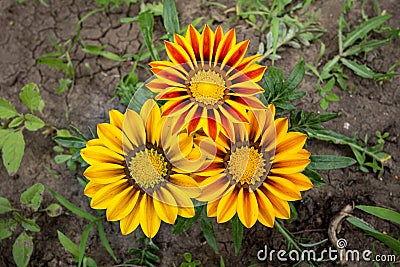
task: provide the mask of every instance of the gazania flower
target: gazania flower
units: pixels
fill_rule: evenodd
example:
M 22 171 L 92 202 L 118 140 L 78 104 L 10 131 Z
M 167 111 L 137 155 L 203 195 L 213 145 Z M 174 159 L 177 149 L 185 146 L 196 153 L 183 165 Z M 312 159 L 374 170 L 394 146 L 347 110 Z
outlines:
M 253 226 L 257 220 L 268 227 L 273 227 L 275 217 L 285 219 L 290 218 L 290 210 L 288 202 L 301 199 L 300 191 L 309 190 L 312 186 L 310 180 L 300 172 L 309 164 L 310 153 L 302 148 L 306 140 L 306 135 L 298 132 L 288 132 L 288 120 L 283 118 L 273 121 L 275 111 L 272 105 L 269 110 L 249 110 L 249 124 L 235 124 L 234 129 L 235 136 L 232 141 L 220 135 L 216 142 L 217 151 L 213 164 L 203 172 L 197 174 L 208 178 L 201 182 L 204 193 L 197 199 L 208 202 L 207 209 L 208 216 L 217 218 L 218 224 L 228 221 L 237 213 L 243 225 L 249 228 Z M 200 137 L 200 141 L 205 141 L 206 137 Z
M 178 215 L 188 218 L 194 216 L 194 208 L 190 198 L 200 194 L 196 183 L 188 174 L 199 168 L 184 157 L 192 151 L 193 139 L 185 133 L 173 136 L 168 125 L 164 125 L 165 119 L 161 117 L 161 112 L 154 100 L 148 100 L 141 109 L 140 115 L 129 109 L 123 114 L 115 110 L 110 111 L 110 123 L 102 123 L 97 126 L 97 131 L 99 138 L 88 141 L 86 148 L 82 149 L 81 154 L 84 160 L 90 165 L 83 174 L 90 180 L 83 193 L 92 198 L 90 205 L 95 209 L 106 209 L 106 216 L 108 221 L 120 221 L 121 234 L 128 234 L 135 230 L 139 224 L 147 237 L 152 238 L 158 231 L 162 221 L 173 225 Z
M 231 29 L 225 34 L 220 26 L 216 29 L 215 33 L 206 25 L 201 35 L 191 24 L 189 26 L 185 37 L 175 34 L 173 42 L 165 42 L 166 53 L 171 61 L 156 61 L 150 63 L 152 72 L 157 76 L 145 86 L 157 94 L 156 99 L 161 100 L 167 100 L 162 116 L 179 116 L 173 131 L 177 131 L 186 126 L 190 134 L 203 127 L 204 132 L 214 140 L 218 137 L 222 125 L 223 133 L 229 136 L 232 134 L 232 122 L 240 123 L 248 121 L 246 109 L 262 109 L 266 107 L 254 96 L 264 91 L 256 82 L 260 81 L 267 67 L 256 64 L 255 63 L 262 55 L 245 56 L 246 51 L 249 44 L 249 40 L 236 43 L 235 29 Z

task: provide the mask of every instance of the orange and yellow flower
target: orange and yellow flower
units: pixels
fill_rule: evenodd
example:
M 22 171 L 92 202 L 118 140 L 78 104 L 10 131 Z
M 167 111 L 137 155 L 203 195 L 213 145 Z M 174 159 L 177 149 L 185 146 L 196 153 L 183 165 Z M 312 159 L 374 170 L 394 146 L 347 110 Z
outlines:
M 86 148 L 81 150 L 81 157 L 90 165 L 83 174 L 89 181 L 83 193 L 92 198 L 90 205 L 95 209 L 106 209 L 106 216 L 108 221 L 120 221 L 121 234 L 128 234 L 135 230 L 139 224 L 146 236 L 150 238 L 155 236 L 158 231 L 162 221 L 173 225 L 178 215 L 188 218 L 194 216 L 194 208 L 191 199 L 200 193 L 196 182 L 188 175 L 199 168 L 196 162 L 188 161 L 187 156 L 192 152 L 193 138 L 185 132 L 173 135 L 170 127 L 161 116 L 162 111 L 153 100 L 148 100 L 143 106 L 139 114 L 129 109 L 123 114 L 115 110 L 109 111 L 110 123 L 102 123 L 97 126 L 97 131 L 99 138 L 88 141 Z
M 151 62 L 151 71 L 155 74 L 155 78 L 146 85 L 151 91 L 157 93 L 156 100 L 168 100 L 163 107 L 163 116 L 178 117 L 174 126 L 174 132 L 178 131 L 185 126 L 190 134 L 202 128 L 206 134 L 215 140 L 221 131 L 229 137 L 233 134 L 233 123 L 239 123 L 248 122 L 247 109 L 266 109 L 256 96 L 265 90 L 255 83 L 260 81 L 267 67 L 255 63 L 262 55 L 245 56 L 249 44 L 249 40 L 236 43 L 236 34 L 234 28 L 224 34 L 221 26 L 217 27 L 215 33 L 206 25 L 201 34 L 190 24 L 185 37 L 175 34 L 173 42 L 165 42 L 165 47 L 170 61 L 159 61 Z
M 214 149 L 216 149 L 214 161 L 207 169 L 196 174 L 206 177 L 201 183 L 203 191 L 198 199 L 207 202 L 207 214 L 211 217 L 217 217 L 218 224 L 228 221 L 237 213 L 242 224 L 250 229 L 257 221 L 269 227 L 273 227 L 275 218 L 286 219 L 290 217 L 290 208 L 288 202 L 301 199 L 300 191 L 308 190 L 313 186 L 309 179 L 301 172 L 310 162 L 310 153 L 303 148 L 306 140 L 306 135 L 298 132 L 288 132 L 288 120 L 281 118 L 274 121 L 275 110 L 272 104 L 268 110 L 249 110 L 249 124 L 234 124 L 234 138 L 231 140 L 221 135 L 216 140 Z M 200 136 L 195 138 L 195 143 L 206 142 L 208 137 Z M 212 141 L 208 141 L 208 146 L 203 144 L 202 148 L 212 148 Z

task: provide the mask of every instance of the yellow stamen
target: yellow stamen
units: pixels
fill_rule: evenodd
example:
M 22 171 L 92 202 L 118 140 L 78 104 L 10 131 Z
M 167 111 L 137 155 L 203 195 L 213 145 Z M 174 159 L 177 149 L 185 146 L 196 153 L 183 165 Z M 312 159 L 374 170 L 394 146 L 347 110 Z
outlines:
M 265 161 L 263 158 L 262 154 L 258 152 L 258 150 L 253 147 L 243 146 L 244 147 L 237 148 L 230 156 L 227 167 L 228 171 L 232 176 L 232 180 L 242 185 L 246 184 L 250 185 L 254 185 L 261 180 L 265 171 Z
M 195 74 L 194 74 L 190 81 L 189 89 L 191 94 L 195 99 L 198 102 L 202 103 L 206 105 L 215 105 L 218 101 L 223 99 L 225 94 L 225 81 L 222 76 L 218 73 L 214 71 L 210 70 L 200 70 Z
M 154 149 L 145 149 L 145 151 L 139 151 L 131 158 L 129 166 L 130 175 L 140 187 L 147 189 L 148 188 L 154 188 L 154 186 L 163 182 L 168 170 L 167 165 L 168 164 L 163 155 L 159 153 Z

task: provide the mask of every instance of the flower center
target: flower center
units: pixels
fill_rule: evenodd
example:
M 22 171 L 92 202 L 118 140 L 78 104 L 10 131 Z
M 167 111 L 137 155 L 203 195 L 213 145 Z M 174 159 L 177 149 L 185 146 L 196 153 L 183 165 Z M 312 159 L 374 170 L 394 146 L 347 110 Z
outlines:
M 144 151 L 138 151 L 135 155 L 131 157 L 129 164 L 129 171 L 131 176 L 139 186 L 145 189 L 152 188 L 164 181 L 164 177 L 167 175 L 168 167 L 167 169 L 168 164 L 163 155 L 159 153 L 153 148 L 149 149 L 146 148 Z
M 266 162 L 261 153 L 254 147 L 242 146 L 231 153 L 228 163 L 227 169 L 228 173 L 232 176 L 232 180 L 239 185 L 243 186 L 258 187 L 264 176 L 265 171 Z
M 223 99 L 225 95 L 226 84 L 224 78 L 218 73 L 212 70 L 199 70 L 191 77 L 188 89 L 195 100 L 206 105 L 215 105 L 218 101 Z

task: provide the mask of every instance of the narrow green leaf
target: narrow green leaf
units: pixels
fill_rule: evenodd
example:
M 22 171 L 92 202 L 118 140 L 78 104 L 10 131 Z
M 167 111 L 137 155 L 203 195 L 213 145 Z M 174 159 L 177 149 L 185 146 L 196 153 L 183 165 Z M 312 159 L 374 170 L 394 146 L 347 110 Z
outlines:
M 400 224 L 400 213 L 396 212 L 392 210 L 380 207 L 373 206 L 357 205 L 356 208 L 357 208 L 375 216 L 383 219 L 388 220 L 395 223 Z
M 378 74 L 373 71 L 365 65 L 361 65 L 352 60 L 347 60 L 349 59 L 342 58 L 341 61 L 344 65 L 353 71 L 354 71 L 355 74 L 364 78 L 374 79 Z
M 321 187 L 322 186 L 326 184 L 325 180 L 322 177 L 319 173 L 315 171 L 308 167 L 303 171 L 303 174 L 307 176 L 310 180 L 315 188 Z
M 331 91 L 335 83 L 335 79 L 333 76 L 326 84 L 322 90 L 323 92 L 327 92 Z
M 83 52 L 95 55 L 98 55 L 106 58 L 112 60 L 119 62 L 122 62 L 126 60 L 127 59 L 123 58 L 116 54 L 108 51 L 105 51 L 103 47 L 101 47 L 93 45 L 87 45 L 83 44 Z
M 13 246 L 12 252 L 14 261 L 18 267 L 24 267 L 28 266 L 34 247 L 33 241 L 32 240 L 33 238 L 24 232 L 22 232 L 17 238 L 14 243 Z
M 61 215 L 63 210 L 62 211 L 62 207 L 59 204 L 55 203 L 51 203 L 45 210 L 46 212 L 49 217 L 56 217 Z
M 70 253 L 71 253 L 75 261 L 78 261 L 79 257 L 79 249 L 77 245 L 71 241 L 68 237 L 64 235 L 61 231 L 57 230 L 58 238 L 62 246 Z
M 287 79 L 284 83 L 284 88 L 286 88 L 286 90 L 292 91 L 296 89 L 297 87 L 301 82 L 305 74 L 305 62 L 303 61 L 301 61 L 297 63 Z
M 20 115 L 22 116 L 19 116 L 13 119 L 8 125 L 9 128 L 14 128 L 22 124 L 23 121 L 24 123 L 24 116 Z
M 78 267 L 82 266 L 82 262 L 85 254 L 86 245 L 88 237 L 90 231 L 93 227 L 98 221 L 96 220 L 94 220 L 85 228 L 82 234 L 80 243 L 79 248 L 79 254 L 78 263 Z
M 20 98 L 24 104 L 28 107 L 30 111 L 38 110 L 41 113 L 43 109 L 45 104 L 41 97 L 40 92 L 38 86 L 34 83 L 29 83 L 22 88 L 20 94 L 19 93 Z
M 70 147 L 77 148 L 82 148 L 86 146 L 86 140 L 83 139 L 83 138 L 72 136 L 67 137 L 61 136 L 57 136 L 52 139 L 56 142 L 56 143 L 62 146 L 72 148 Z
M 32 114 L 27 114 L 23 117 L 25 117 L 25 127 L 30 131 L 36 131 L 40 129 L 45 126 L 45 123 L 39 118 Z
M 68 89 L 68 87 L 72 82 L 72 80 L 70 79 L 65 79 L 61 78 L 63 79 L 59 79 L 59 86 L 56 91 L 56 94 L 60 94 L 64 92 L 64 91 Z
M 5 99 L 4 98 L 0 98 L 0 118 L 3 119 L 8 119 L 18 115 L 18 113 L 13 105 Z
M 5 197 L 0 197 L 0 214 L 4 214 L 8 212 L 13 210 L 13 209 L 8 199 L 4 198 Z
M 211 219 L 208 217 L 202 217 L 201 221 L 200 222 L 200 226 L 204 236 L 209 246 L 217 253 L 219 253 L 218 245 L 217 242 L 213 227 Z
M 67 200 L 57 193 L 51 189 L 48 189 L 53 196 L 66 208 L 75 214 L 79 216 L 87 219 L 91 221 L 98 219 L 94 216 L 76 206 Z
M 352 165 L 356 163 L 357 161 L 352 158 L 343 156 L 331 155 L 310 155 L 311 163 L 309 164 L 309 168 L 317 170 L 329 170 L 336 169 L 345 168 Z
M 105 234 L 105 233 L 102 221 L 99 221 L 98 224 L 98 231 L 100 239 L 104 247 L 116 263 L 118 263 L 118 260 L 115 255 L 114 252 L 111 247 Z
M 139 14 L 139 25 L 141 32 L 142 35 L 144 39 L 144 42 L 153 60 L 159 60 L 159 57 L 157 52 L 154 48 L 153 43 L 153 37 L 154 19 L 153 14 L 149 12 L 144 12 Z
M 20 200 L 22 204 L 28 204 L 28 207 L 30 207 L 37 211 L 42 201 L 42 197 L 44 190 L 44 185 L 40 183 L 36 183 L 22 193 L 20 197 Z
M 25 230 L 28 230 L 34 232 L 40 232 L 40 227 L 36 224 L 35 220 L 26 218 L 21 216 L 18 212 L 13 212 L 13 217 L 15 220 L 16 221 L 20 223 Z
M 173 41 L 173 35 L 177 33 L 178 35 L 180 32 L 178 14 L 176 9 L 175 2 L 174 0 L 164 0 L 163 3 L 163 17 L 165 29 L 166 29 L 169 37 L 169 41 Z
M 355 226 L 363 230 L 368 234 L 379 240 L 398 253 L 400 253 L 400 241 L 386 234 L 383 234 L 367 225 L 357 218 L 353 217 L 350 217 L 346 219 L 346 220 Z
M 346 48 L 351 46 L 356 41 L 359 39 L 362 39 L 366 37 L 366 36 L 371 30 L 379 28 L 384 22 L 391 18 L 391 15 L 382 15 L 375 17 L 368 20 L 362 23 L 355 28 L 355 30 L 350 33 L 346 36 L 344 41 L 343 44 L 343 49 L 347 49 Z
M 235 214 L 235 216 L 231 219 L 232 227 L 232 234 L 234 245 L 235 255 L 238 255 L 239 252 L 242 244 L 243 236 L 243 225 L 239 219 L 237 214 Z
M 273 39 L 272 48 L 272 65 L 274 65 L 274 62 L 276 55 L 278 45 L 279 31 L 279 26 L 280 22 L 278 18 L 274 16 L 271 21 L 270 27 Z
M 18 132 L 13 132 L 7 136 L 7 139 L 3 142 L 2 153 L 3 163 L 7 170 L 10 176 L 14 175 L 18 170 L 24 154 L 25 143 L 23 135 L 21 131 L 16 131 Z

